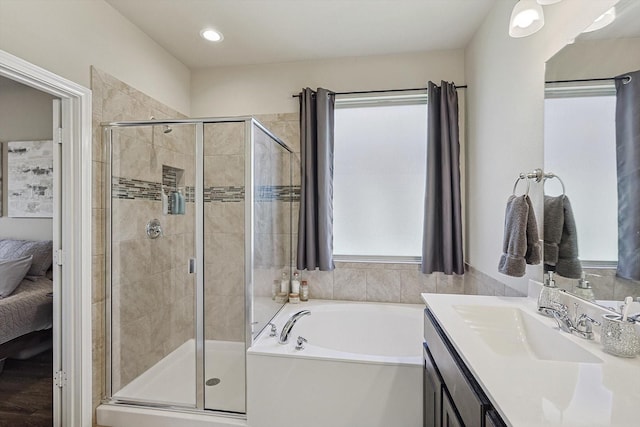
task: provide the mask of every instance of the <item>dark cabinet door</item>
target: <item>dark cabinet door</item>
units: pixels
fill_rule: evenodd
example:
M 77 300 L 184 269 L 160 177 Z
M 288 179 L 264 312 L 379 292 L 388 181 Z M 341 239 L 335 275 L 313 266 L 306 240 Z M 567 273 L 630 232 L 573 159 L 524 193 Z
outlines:
M 488 411 L 487 412 L 485 418 L 485 426 L 488 427 L 506 427 L 506 426 L 497 412 L 493 409 Z
M 458 414 L 447 393 L 443 389 L 442 398 L 442 427 L 465 427 Z
M 423 386 L 424 402 L 423 413 L 424 427 L 441 427 L 441 404 L 442 384 L 441 380 L 428 352 L 427 347 L 425 342 L 424 347 L 424 371 Z

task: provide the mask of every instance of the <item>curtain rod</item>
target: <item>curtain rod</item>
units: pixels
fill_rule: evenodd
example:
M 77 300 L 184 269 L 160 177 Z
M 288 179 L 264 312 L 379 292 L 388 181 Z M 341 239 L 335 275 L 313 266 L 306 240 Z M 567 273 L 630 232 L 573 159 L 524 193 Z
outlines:
M 590 82 L 595 81 L 608 81 L 623 80 L 628 79 L 627 83 L 631 80 L 631 76 L 627 75 L 625 76 L 605 78 L 599 78 L 577 79 L 564 80 L 546 81 L 545 84 L 566 83 Z
M 376 90 L 360 91 L 338 92 L 331 92 L 335 95 L 341 95 L 362 94 L 379 93 L 396 92 L 413 91 L 428 90 L 424 87 L 419 88 L 396 89 L 382 90 Z M 456 89 L 466 89 L 468 85 L 463 85 L 461 86 L 455 86 Z M 300 97 L 300 94 L 295 94 L 291 96 L 295 98 Z

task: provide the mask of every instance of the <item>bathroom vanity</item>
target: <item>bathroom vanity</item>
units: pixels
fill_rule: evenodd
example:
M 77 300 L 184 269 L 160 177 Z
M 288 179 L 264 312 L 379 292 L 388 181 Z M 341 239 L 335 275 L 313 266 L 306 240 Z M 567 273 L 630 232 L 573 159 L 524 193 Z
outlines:
M 640 401 L 640 358 L 621 358 L 604 353 L 596 330 L 596 340 L 588 340 L 560 331 L 554 320 L 537 314 L 535 299 L 468 295 L 422 294 L 426 307 L 424 314 L 424 426 L 498 427 L 503 426 L 531 427 L 548 426 L 610 426 L 627 427 L 640 425 L 637 409 Z
M 476 426 L 505 426 L 478 383 L 456 351 L 429 309 L 425 309 L 423 354 L 424 358 L 424 427 L 445 426 L 449 427 Z

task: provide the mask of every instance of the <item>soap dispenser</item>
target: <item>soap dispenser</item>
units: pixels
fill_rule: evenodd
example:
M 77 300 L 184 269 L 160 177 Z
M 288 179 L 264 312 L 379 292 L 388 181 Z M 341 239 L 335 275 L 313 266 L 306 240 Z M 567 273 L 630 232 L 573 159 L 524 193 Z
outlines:
M 586 280 L 586 275 L 584 271 L 581 274 L 581 278 L 579 279 L 578 284 L 574 291 L 574 294 L 579 297 L 589 301 L 594 301 L 595 299 L 594 293 L 592 288 L 588 280 Z
M 554 303 L 558 302 L 559 296 L 559 288 L 557 287 L 553 278 L 554 272 L 552 271 L 548 271 L 547 276 L 544 281 L 543 286 L 538 298 L 538 309 L 544 307 L 553 308 Z M 541 311 L 542 314 L 546 312 Z

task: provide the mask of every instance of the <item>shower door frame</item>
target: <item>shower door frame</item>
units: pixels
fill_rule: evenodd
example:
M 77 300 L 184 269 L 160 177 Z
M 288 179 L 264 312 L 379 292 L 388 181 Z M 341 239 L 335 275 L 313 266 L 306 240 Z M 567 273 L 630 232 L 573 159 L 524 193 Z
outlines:
M 275 142 L 291 154 L 292 150 L 279 138 L 251 116 L 235 117 L 125 121 L 102 123 L 102 133 L 105 143 L 105 155 L 108 160 L 105 169 L 105 267 L 105 295 L 106 299 L 105 316 L 105 395 L 102 403 L 142 406 L 200 413 L 207 412 L 237 418 L 246 419 L 246 375 L 244 388 L 245 398 L 245 413 L 232 412 L 216 409 L 205 408 L 204 347 L 205 340 L 204 321 L 204 178 L 204 128 L 205 124 L 228 123 L 244 123 L 245 188 L 244 207 L 244 236 L 245 260 L 244 264 L 245 298 L 245 370 L 246 372 L 246 351 L 252 344 L 254 241 L 255 236 L 254 225 L 254 175 L 255 157 L 254 144 L 256 127 L 263 131 Z M 158 126 L 164 125 L 195 125 L 195 207 L 196 278 L 195 323 L 196 361 L 196 398 L 195 407 L 166 404 L 151 403 L 140 400 L 114 398 L 112 387 L 112 349 L 111 264 L 112 176 L 112 148 L 113 129 L 129 127 Z

